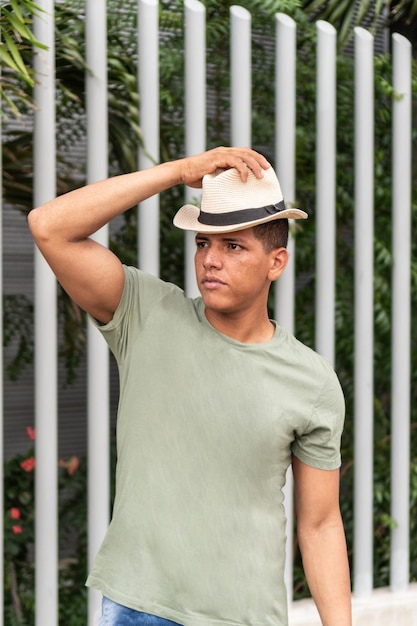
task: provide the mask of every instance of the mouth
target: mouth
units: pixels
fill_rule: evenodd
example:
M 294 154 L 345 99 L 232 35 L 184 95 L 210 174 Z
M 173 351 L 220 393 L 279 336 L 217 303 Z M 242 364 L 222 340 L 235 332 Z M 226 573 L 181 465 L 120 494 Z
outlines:
M 209 289 L 214 289 L 222 286 L 226 284 L 225 283 L 219 279 L 215 277 L 209 276 L 207 276 L 202 279 L 201 283 L 204 288 Z

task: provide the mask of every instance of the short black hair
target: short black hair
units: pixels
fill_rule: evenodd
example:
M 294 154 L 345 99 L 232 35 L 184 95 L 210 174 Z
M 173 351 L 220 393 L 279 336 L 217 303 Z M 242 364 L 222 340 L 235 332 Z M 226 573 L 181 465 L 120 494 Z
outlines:
M 278 248 L 286 248 L 288 243 L 289 227 L 288 219 L 277 219 L 254 226 L 253 230 L 255 237 L 261 241 L 266 252 L 268 253 Z

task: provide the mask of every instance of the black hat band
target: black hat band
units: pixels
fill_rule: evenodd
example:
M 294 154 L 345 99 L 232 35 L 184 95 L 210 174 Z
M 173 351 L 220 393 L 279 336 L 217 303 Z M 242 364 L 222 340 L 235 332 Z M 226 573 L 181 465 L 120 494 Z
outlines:
M 208 213 L 201 210 L 198 219 L 201 224 L 212 226 L 225 226 L 245 223 L 265 218 L 285 210 L 285 204 L 283 200 L 274 205 L 268 205 L 263 207 L 244 209 L 223 213 Z

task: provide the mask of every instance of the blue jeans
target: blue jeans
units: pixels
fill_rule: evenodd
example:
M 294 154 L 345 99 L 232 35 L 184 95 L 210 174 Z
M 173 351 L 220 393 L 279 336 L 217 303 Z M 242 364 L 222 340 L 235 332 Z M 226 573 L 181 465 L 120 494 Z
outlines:
M 167 619 L 166 619 L 131 609 L 118 604 L 103 596 L 102 607 L 102 614 L 100 619 L 99 626 L 181 626 Z

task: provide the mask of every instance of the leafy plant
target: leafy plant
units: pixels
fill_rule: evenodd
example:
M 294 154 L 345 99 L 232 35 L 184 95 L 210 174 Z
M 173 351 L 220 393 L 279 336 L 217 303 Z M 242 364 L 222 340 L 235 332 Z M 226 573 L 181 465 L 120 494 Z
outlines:
M 33 14 L 38 15 L 43 11 L 36 3 L 29 0 L 11 0 L 7 3 L 2 3 L 0 14 L 0 58 L 2 66 L 2 71 L 0 75 L 0 98 L 8 108 L 12 115 L 19 116 L 19 106 L 24 105 L 25 109 L 31 101 L 27 93 L 27 87 L 33 87 L 35 78 L 31 66 L 24 61 L 23 54 L 35 46 L 40 49 L 46 49 L 45 45 L 38 41 L 33 34 L 31 28 Z M 6 115 L 2 107 L 1 116 Z
M 5 295 L 3 298 L 3 341 L 5 348 L 15 342 L 16 344 L 16 350 L 14 355 L 10 362 L 6 364 L 6 370 L 11 380 L 16 380 L 19 374 L 26 364 L 32 361 L 34 348 L 33 341 L 33 303 L 24 295 Z
M 34 529 L 35 507 L 34 478 L 36 463 L 33 444 L 25 454 L 19 454 L 6 462 L 4 469 L 4 482 L 5 488 L 4 511 L 5 607 L 6 623 L 24 626 L 34 623 Z M 86 535 L 85 468 L 80 466 L 79 458 L 74 456 L 67 460 L 61 459 L 59 463 L 58 489 L 59 493 L 60 561 L 60 620 L 70 626 L 79 626 L 86 623 L 86 593 L 84 589 L 84 583 L 86 571 Z M 27 433 L 31 443 L 35 438 L 34 429 L 28 426 Z

